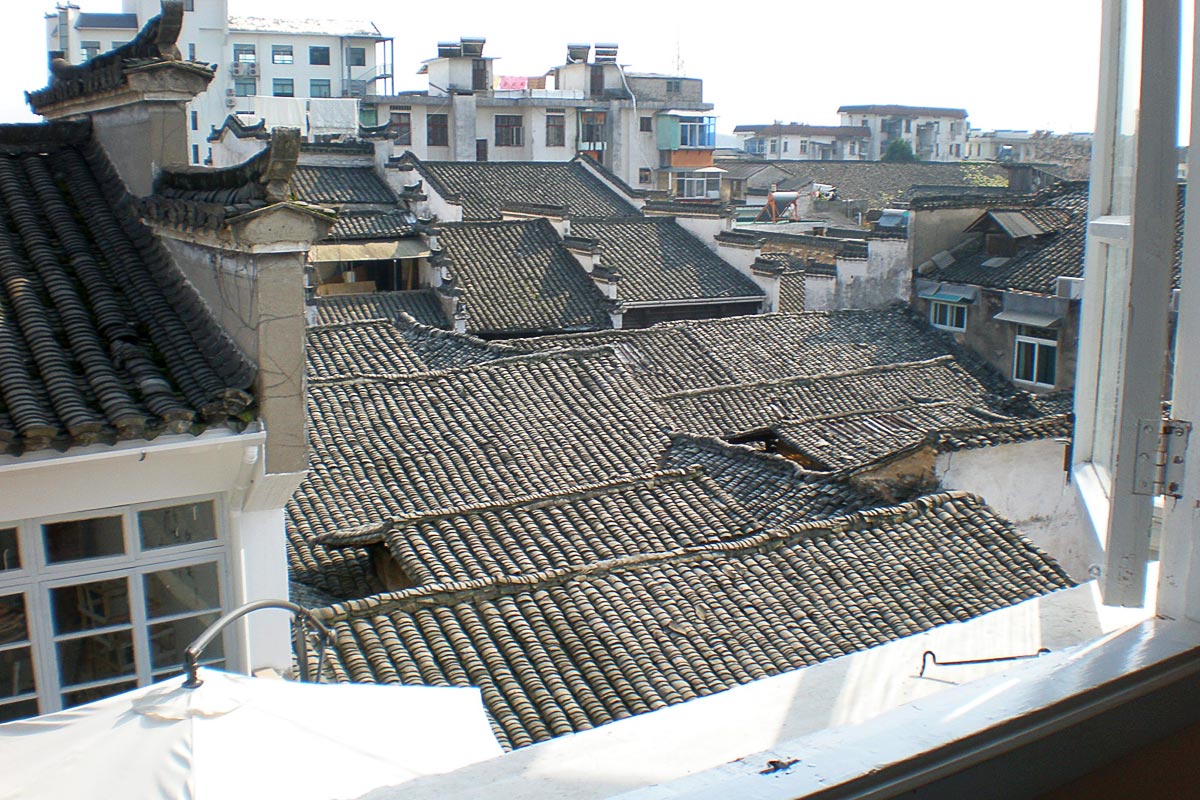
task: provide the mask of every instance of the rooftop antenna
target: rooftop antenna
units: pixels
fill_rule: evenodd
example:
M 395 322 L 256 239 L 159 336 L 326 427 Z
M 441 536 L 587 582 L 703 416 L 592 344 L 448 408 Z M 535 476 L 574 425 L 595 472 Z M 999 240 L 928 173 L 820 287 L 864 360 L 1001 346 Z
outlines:
M 675 70 L 675 73 L 678 77 L 684 75 L 685 69 L 684 61 L 682 57 L 680 35 L 677 28 L 676 37 Z

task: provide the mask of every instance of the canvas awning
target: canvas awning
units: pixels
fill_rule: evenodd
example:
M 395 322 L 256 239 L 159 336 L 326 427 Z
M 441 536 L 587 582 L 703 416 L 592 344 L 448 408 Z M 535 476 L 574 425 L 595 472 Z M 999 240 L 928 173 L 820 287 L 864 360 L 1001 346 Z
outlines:
M 1009 310 L 1005 310 L 993 316 L 993 319 L 1018 324 L 1045 328 L 1054 326 L 1062 320 L 1062 314 L 1047 312 L 1040 312 Z
M 432 254 L 427 244 L 419 238 L 409 238 L 400 240 L 367 242 L 357 242 L 314 245 L 309 252 L 309 259 L 312 263 L 367 261 L 428 257 Z
M 977 288 L 968 286 L 956 286 L 944 284 L 939 284 L 935 288 L 919 292 L 918 296 L 922 299 L 953 303 L 966 303 L 973 302 L 977 296 Z

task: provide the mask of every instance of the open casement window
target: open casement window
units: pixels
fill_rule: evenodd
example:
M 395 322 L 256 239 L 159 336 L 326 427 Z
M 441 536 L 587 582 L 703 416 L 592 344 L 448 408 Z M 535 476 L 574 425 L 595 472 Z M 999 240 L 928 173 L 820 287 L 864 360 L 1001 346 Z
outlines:
M 1101 583 L 1105 604 L 1139 606 L 1144 600 L 1154 488 L 1145 481 L 1161 427 L 1167 357 L 1167 329 L 1177 196 L 1176 146 L 1181 6 L 1179 0 L 1105 0 L 1099 101 L 1089 202 L 1089 221 L 1075 401 L 1077 421 L 1073 445 L 1073 476 L 1084 510 L 1084 523 L 1106 551 Z

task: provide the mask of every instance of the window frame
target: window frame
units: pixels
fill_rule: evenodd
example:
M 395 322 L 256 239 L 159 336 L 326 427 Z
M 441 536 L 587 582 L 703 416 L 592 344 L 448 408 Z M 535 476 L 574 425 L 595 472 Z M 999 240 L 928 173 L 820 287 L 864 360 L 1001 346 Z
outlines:
M 295 82 L 293 78 L 281 77 L 272 78 L 272 97 L 286 97 L 295 98 Z M 281 93 L 281 88 L 286 84 L 286 93 Z
M 955 303 L 935 300 L 931 300 L 929 304 L 929 320 L 931 325 L 937 329 L 958 332 L 965 332 L 967 324 L 967 303 Z M 947 321 L 943 322 L 936 321 L 939 313 L 943 311 Z M 954 324 L 957 320 L 950 318 L 958 316 L 961 311 L 961 325 Z
M 347 46 L 345 51 L 346 57 L 346 67 L 366 67 L 366 47 L 352 46 Z M 360 58 L 358 54 L 362 54 Z
M 326 78 L 309 78 L 309 96 L 313 98 L 332 98 L 332 89 L 331 80 Z
M 308 48 L 308 64 L 311 66 L 330 66 L 331 62 L 331 48 L 328 46 L 313 46 L 311 44 Z M 317 55 L 323 51 L 323 60 L 314 60 L 314 55 Z
M 495 114 L 493 123 L 495 147 L 524 147 L 524 120 L 521 115 L 503 114 Z
M 426 147 L 449 147 L 449 140 L 448 115 L 443 113 L 427 113 L 426 118 Z
M 257 93 L 257 79 L 253 77 L 240 76 L 234 78 L 234 88 L 235 96 L 240 97 L 254 97 Z
M 292 44 L 271 44 L 271 63 L 278 65 L 290 65 L 294 64 L 294 49 Z
M 1015 383 L 1028 385 L 1040 388 L 1052 389 L 1057 385 L 1058 365 L 1058 338 L 1051 339 L 1024 332 L 1026 326 L 1020 326 L 1014 337 L 1012 378 Z M 1043 351 L 1052 351 L 1054 360 L 1054 379 L 1049 383 L 1037 380 L 1039 374 L 1043 365 Z M 1028 379 L 1019 375 L 1018 370 L 1021 364 L 1021 348 L 1022 344 L 1031 346 L 1033 355 Z
M 232 44 L 233 62 L 241 64 L 257 64 L 257 56 L 255 44 L 237 43 Z
M 412 142 L 412 117 L 411 110 L 405 110 L 389 109 L 389 118 L 396 136 L 395 141 L 396 144 L 411 146 Z
M 24 596 L 27 639 L 0 645 L 0 652 L 30 646 L 35 691 L 0 700 L 0 706 L 12 705 L 36 696 L 39 715 L 64 709 L 63 694 L 130 682 L 142 687 L 180 669 L 181 665 L 152 668 L 150 626 L 210 614 L 219 615 L 230 607 L 234 589 L 228 515 L 223 495 L 199 495 L 2 522 L 0 528 L 16 528 L 21 568 L 0 573 L 0 597 Z M 81 631 L 55 632 L 52 593 L 56 589 L 124 578 L 130 611 L 130 622 Z M 65 641 L 130 629 L 134 663 L 134 673 L 65 686 L 59 668 L 58 643 Z M 148 574 L 209 563 L 216 565 L 219 607 L 149 617 L 143 581 Z M 55 523 L 117 516 L 121 519 L 123 554 L 56 562 L 48 560 L 42 527 Z M 146 511 L 211 502 L 215 537 L 209 540 L 161 547 L 145 547 L 140 539 L 139 514 Z M 223 655 L 209 662 L 238 663 L 238 641 L 233 628 L 222 633 Z
M 545 147 L 566 147 L 566 117 L 565 113 L 546 113 L 546 136 Z

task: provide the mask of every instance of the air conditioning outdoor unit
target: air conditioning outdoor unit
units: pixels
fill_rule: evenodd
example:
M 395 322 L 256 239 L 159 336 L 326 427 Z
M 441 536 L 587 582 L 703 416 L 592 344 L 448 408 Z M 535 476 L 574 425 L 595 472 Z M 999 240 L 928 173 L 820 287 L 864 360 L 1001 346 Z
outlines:
M 258 66 L 257 64 L 252 63 L 247 65 L 247 75 L 251 77 L 257 77 L 259 73 Z
M 231 74 L 236 77 L 240 77 L 244 75 L 244 67 L 245 65 L 241 62 L 234 62 L 231 66 Z
M 236 104 L 236 97 L 227 97 L 225 101 L 225 105 L 230 108 L 234 107 Z
M 235 96 L 235 89 L 233 88 L 227 88 L 225 91 L 226 96 L 230 97 Z

